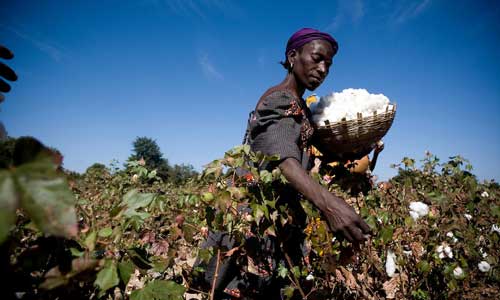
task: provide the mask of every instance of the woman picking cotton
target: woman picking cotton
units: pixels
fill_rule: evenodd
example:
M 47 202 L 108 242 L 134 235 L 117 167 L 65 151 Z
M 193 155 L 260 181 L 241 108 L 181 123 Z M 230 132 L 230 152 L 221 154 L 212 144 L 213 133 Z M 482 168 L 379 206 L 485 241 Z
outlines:
M 338 49 L 337 43 L 329 34 L 306 28 L 298 31 L 288 41 L 286 51 L 286 59 L 283 65 L 288 71 L 284 80 L 279 84 L 268 89 L 259 100 L 249 126 L 249 143 L 253 151 L 260 151 L 267 155 L 280 155 L 280 160 L 278 166 L 290 184 L 289 188 L 302 195 L 320 209 L 327 220 L 332 230 L 341 234 L 350 241 L 359 242 L 365 240 L 364 234 L 369 232 L 369 227 L 343 200 L 335 196 L 311 178 L 306 169 L 309 164 L 309 143 L 314 129 L 311 124 L 311 113 L 302 97 L 306 89 L 312 91 L 319 87 L 328 74 L 334 56 Z M 290 205 L 297 199 L 288 199 Z

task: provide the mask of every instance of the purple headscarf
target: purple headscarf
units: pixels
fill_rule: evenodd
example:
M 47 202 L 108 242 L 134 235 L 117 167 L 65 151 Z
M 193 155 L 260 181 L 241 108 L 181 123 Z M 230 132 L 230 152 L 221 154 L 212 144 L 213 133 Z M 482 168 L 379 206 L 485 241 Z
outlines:
M 315 40 L 319 39 L 328 41 L 332 46 L 335 55 L 338 49 L 338 45 L 336 41 L 332 36 L 327 33 L 321 32 L 315 29 L 309 28 L 303 28 L 293 34 L 288 41 L 285 54 L 286 55 L 291 51 L 299 48 L 309 42 Z

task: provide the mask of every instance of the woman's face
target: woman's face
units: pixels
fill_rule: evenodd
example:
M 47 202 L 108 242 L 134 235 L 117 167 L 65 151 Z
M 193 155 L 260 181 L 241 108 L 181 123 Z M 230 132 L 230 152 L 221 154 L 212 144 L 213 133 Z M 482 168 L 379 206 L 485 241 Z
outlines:
M 312 91 L 319 87 L 329 73 L 329 69 L 332 63 L 334 53 L 331 45 L 328 41 L 320 40 L 313 40 L 303 46 L 301 50 L 290 53 L 290 60 L 293 64 L 293 69 L 292 71 L 299 83 L 309 90 Z

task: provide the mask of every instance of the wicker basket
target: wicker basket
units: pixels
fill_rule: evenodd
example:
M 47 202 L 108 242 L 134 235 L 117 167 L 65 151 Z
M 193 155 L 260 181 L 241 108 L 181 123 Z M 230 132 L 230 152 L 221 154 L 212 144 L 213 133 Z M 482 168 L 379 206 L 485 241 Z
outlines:
M 325 155 L 331 158 L 342 159 L 358 159 L 368 154 L 374 147 L 376 142 L 382 139 L 391 127 L 396 113 L 396 105 L 391 103 L 391 110 L 388 105 L 385 112 L 380 114 L 375 113 L 371 116 L 362 116 L 359 112 L 357 120 L 344 120 L 333 123 L 326 121 L 324 126 L 319 126 L 315 131 L 312 143 L 317 149 Z

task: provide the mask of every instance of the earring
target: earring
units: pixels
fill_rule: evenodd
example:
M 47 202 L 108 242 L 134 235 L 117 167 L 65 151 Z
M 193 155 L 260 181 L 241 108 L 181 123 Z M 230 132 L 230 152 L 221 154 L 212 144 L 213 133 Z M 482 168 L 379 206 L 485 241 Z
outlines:
M 290 72 L 292 72 L 294 64 L 292 63 L 290 63 Z

